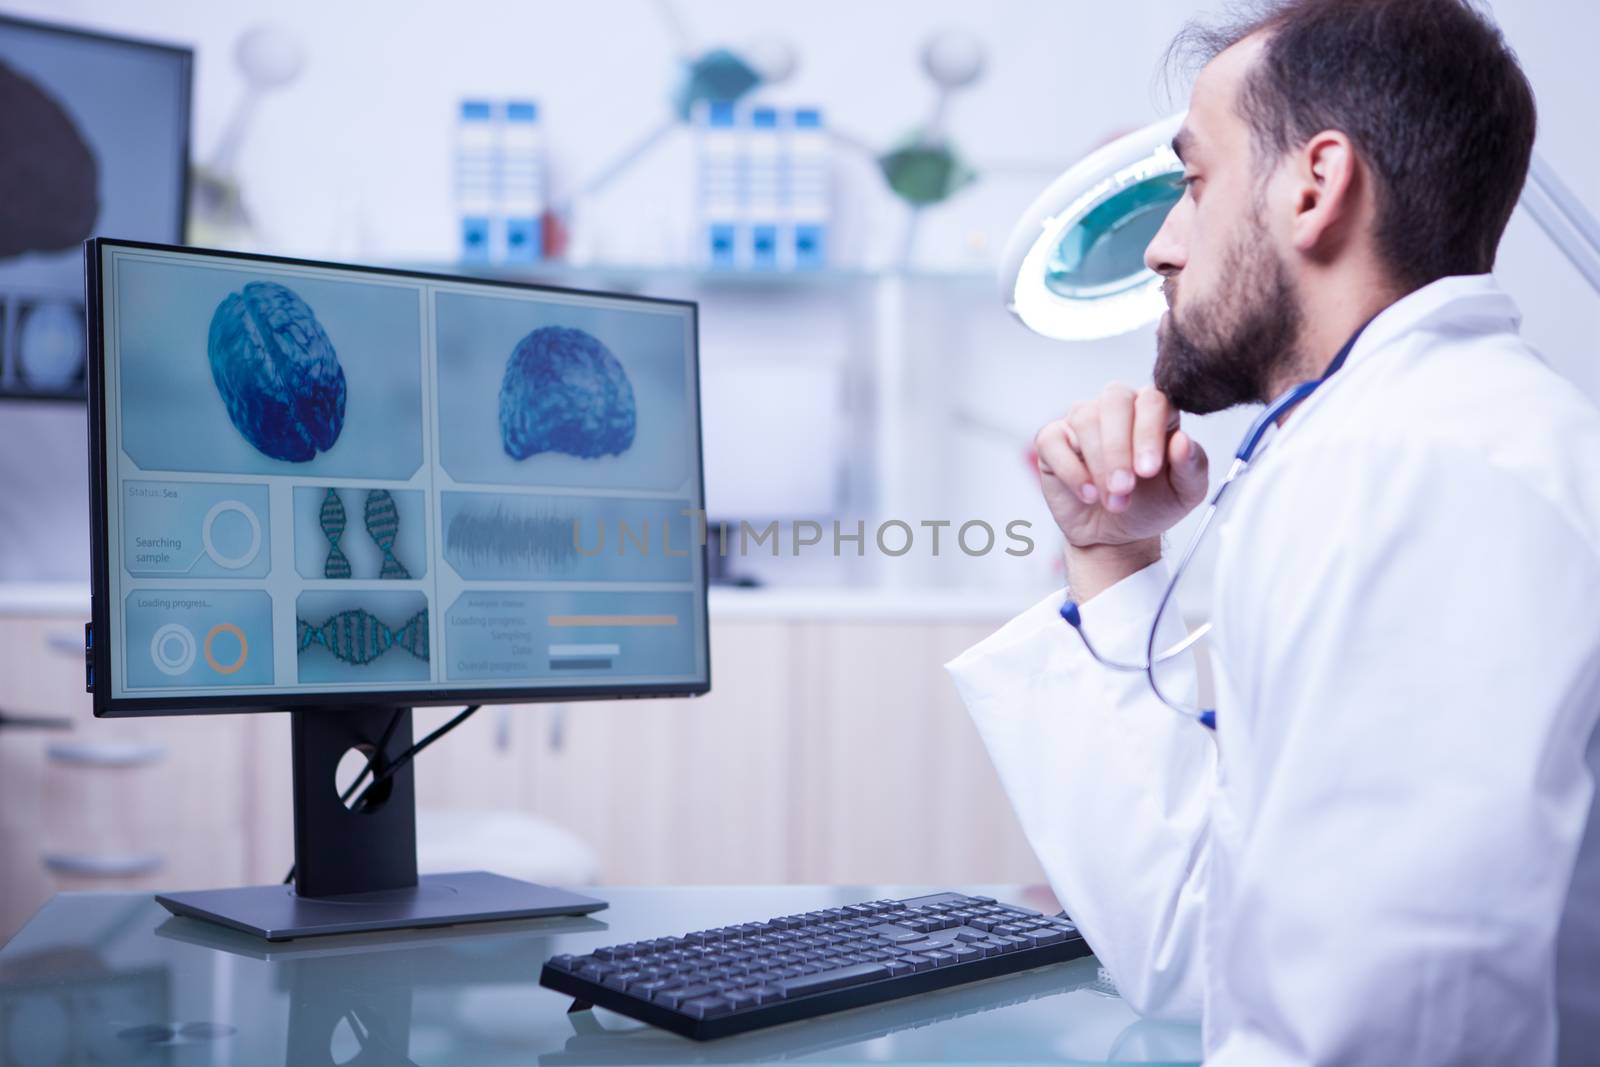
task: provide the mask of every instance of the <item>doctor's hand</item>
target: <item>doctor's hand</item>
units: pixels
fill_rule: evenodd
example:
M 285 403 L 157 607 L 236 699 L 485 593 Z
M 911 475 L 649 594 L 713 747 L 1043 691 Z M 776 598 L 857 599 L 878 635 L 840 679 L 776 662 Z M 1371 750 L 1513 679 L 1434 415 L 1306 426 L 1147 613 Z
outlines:
M 1042 491 L 1051 513 L 1067 540 L 1069 577 L 1074 595 L 1080 602 L 1160 558 L 1160 537 L 1204 499 L 1208 486 L 1208 460 L 1199 444 L 1178 428 L 1179 414 L 1153 385 L 1137 390 L 1113 382 L 1096 400 L 1075 405 L 1065 417 L 1045 425 L 1034 439 Z

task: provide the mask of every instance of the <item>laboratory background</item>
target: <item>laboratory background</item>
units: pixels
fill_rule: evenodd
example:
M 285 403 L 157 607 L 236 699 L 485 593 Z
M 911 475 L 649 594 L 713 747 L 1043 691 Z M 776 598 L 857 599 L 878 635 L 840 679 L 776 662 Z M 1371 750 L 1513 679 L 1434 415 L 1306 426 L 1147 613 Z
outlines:
M 1187 83 L 1162 76 L 1163 51 L 1184 21 L 1213 7 L 1174 0 L 1119 4 L 1066 0 L 756 3 L 729 0 L 389 3 L 38 0 L 8 3 L 0 13 L 194 49 L 187 128 L 151 88 L 151 135 L 186 137 L 185 215 L 191 245 L 694 300 L 698 303 L 706 513 L 713 530 L 777 527 L 777 538 L 716 558 L 709 604 L 712 692 L 703 698 L 491 706 L 417 758 L 418 852 L 422 870 L 484 869 L 549 885 L 1042 883 L 1043 877 L 941 664 L 1063 582 L 1059 536 L 1040 500 L 1029 448 L 1037 427 L 1114 380 L 1148 382 L 1155 329 L 1085 343 L 1045 340 L 1008 315 L 994 276 L 1011 226 L 1049 181 L 1097 146 L 1183 107 Z M 294 857 L 287 715 L 93 719 L 83 685 L 89 549 L 80 291 L 56 301 L 0 293 L 10 360 L 0 382 L 0 711 L 0 943 L 57 891 L 220 887 L 276 881 Z M 1538 152 L 1593 213 L 1600 210 L 1590 49 L 1600 35 L 1600 6 L 1499 0 L 1491 8 L 1538 94 Z M 1600 402 L 1600 301 L 1522 210 L 1511 221 L 1495 272 L 1523 310 L 1523 330 L 1552 366 Z M 1225 453 L 1254 412 L 1238 409 L 1191 423 L 1213 456 Z M 1184 595 L 1191 623 L 1207 617 L 1204 575 Z M 98 69 L 80 64 L 67 77 L 88 93 Z M 451 713 L 418 710 L 419 735 Z

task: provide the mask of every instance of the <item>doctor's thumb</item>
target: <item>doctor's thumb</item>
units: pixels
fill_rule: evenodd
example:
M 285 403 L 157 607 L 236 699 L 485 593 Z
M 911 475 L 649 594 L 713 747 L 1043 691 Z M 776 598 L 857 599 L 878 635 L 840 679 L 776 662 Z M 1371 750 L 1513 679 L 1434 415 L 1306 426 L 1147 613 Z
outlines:
M 1181 501 L 1190 506 L 1198 503 L 1204 496 L 1209 485 L 1208 458 L 1199 443 L 1181 430 L 1173 434 L 1168 443 L 1168 462 L 1169 480 Z

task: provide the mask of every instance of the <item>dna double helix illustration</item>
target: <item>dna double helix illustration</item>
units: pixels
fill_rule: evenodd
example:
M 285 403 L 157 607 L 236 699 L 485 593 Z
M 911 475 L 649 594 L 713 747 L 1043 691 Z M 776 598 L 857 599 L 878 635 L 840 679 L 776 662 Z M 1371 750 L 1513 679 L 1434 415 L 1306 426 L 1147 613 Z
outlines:
M 365 529 L 384 556 L 379 579 L 408 579 L 412 576 L 394 554 L 394 545 L 399 527 L 398 508 L 391 494 L 385 489 L 373 489 L 367 493 L 364 509 Z M 339 546 L 347 524 L 347 516 L 344 504 L 336 489 L 331 487 L 326 491 L 319 514 L 319 524 L 329 543 L 329 551 L 324 564 L 324 577 L 330 579 L 348 579 L 353 576 L 349 559 Z
M 364 518 L 367 531 L 384 556 L 379 577 L 383 579 L 410 579 L 409 573 L 394 555 L 393 548 L 399 525 L 398 510 L 391 494 L 387 490 L 376 489 L 368 492 L 364 509 Z
M 324 564 L 324 577 L 330 579 L 348 579 L 353 575 L 350 563 L 338 544 L 346 527 L 347 517 L 343 503 L 336 490 L 330 486 L 326 492 L 319 514 L 319 524 L 330 545 L 329 552 Z
M 303 619 L 297 619 L 298 651 L 303 653 L 314 644 L 323 645 L 337 660 L 359 666 L 373 662 L 393 648 L 399 648 L 425 662 L 429 659 L 428 611 L 425 607 L 412 616 L 400 627 L 392 629 L 378 617 L 362 608 L 340 611 L 317 626 Z

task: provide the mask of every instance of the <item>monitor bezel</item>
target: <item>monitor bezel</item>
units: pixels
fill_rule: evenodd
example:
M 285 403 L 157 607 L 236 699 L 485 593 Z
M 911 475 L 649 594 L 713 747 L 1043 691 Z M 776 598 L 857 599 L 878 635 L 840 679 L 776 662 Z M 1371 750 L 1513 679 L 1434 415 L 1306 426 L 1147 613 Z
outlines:
M 442 706 L 465 704 L 509 704 L 697 696 L 711 691 L 708 585 L 703 559 L 699 586 L 701 645 L 705 650 L 704 681 L 518 688 L 442 688 L 356 692 L 223 695 L 211 694 L 194 697 L 113 697 L 111 690 L 110 634 L 110 543 L 105 425 L 106 413 L 104 324 L 101 306 L 103 252 L 108 249 L 122 248 L 353 272 L 430 281 L 452 282 L 573 296 L 598 297 L 686 308 L 690 315 L 692 345 L 689 359 L 697 417 L 701 406 L 699 310 L 697 301 L 603 290 L 583 289 L 513 279 L 480 277 L 100 237 L 85 241 L 85 298 L 88 321 L 88 431 L 91 555 L 90 635 L 86 656 L 95 716 L 107 718 L 302 710 L 315 707 Z M 705 508 L 703 417 L 695 418 L 698 504 L 701 514 Z
M 190 238 L 188 214 L 192 189 L 190 154 L 192 148 L 194 79 L 194 48 L 184 45 L 90 29 L 74 25 L 50 22 L 0 13 L 0 29 L 5 27 L 166 54 L 181 64 L 181 100 L 179 106 L 178 184 L 174 240 L 181 244 Z M 87 365 L 83 395 L 64 391 L 0 395 L 0 404 L 48 404 L 65 407 L 80 406 L 86 403 Z M 86 339 L 85 359 L 92 358 Z M 86 329 L 88 309 L 86 305 Z

